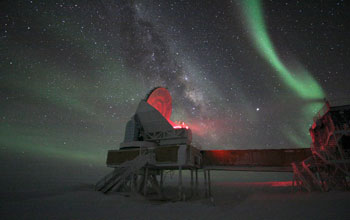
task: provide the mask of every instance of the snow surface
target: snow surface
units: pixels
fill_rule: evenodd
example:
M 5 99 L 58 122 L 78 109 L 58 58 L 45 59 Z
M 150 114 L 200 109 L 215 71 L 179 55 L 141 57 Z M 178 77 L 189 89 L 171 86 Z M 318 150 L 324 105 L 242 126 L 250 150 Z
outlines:
M 315 192 L 309 193 L 292 192 L 289 186 L 276 187 L 269 183 L 275 181 L 291 181 L 292 174 L 286 173 L 269 173 L 235 172 L 218 171 L 212 172 L 212 189 L 213 195 L 212 199 L 196 198 L 183 202 L 149 200 L 139 196 L 114 193 L 107 195 L 94 191 L 93 186 L 96 181 L 110 170 L 106 168 L 66 163 L 55 163 L 55 165 L 41 161 L 32 161 L 26 164 L 19 164 L 18 161 L 8 162 L 1 161 L 2 171 L 0 198 L 0 219 L 342 219 L 350 219 L 350 192 L 335 191 L 326 193 Z M 172 177 L 168 174 L 165 185 L 167 190 L 171 193 L 176 194 L 176 184 L 177 178 L 176 173 Z M 189 186 L 189 176 L 186 172 L 184 181 L 188 194 Z M 202 179 L 203 173 L 199 173 L 202 187 Z

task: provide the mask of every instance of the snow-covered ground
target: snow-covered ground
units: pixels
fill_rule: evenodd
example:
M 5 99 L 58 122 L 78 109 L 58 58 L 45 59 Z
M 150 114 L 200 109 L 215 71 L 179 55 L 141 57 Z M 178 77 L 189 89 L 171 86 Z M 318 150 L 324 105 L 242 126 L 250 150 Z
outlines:
M 213 199 L 196 198 L 185 202 L 174 202 L 170 200 L 165 202 L 148 200 L 138 196 L 130 196 L 113 193 L 106 195 L 93 191 L 93 185 L 98 179 L 110 170 L 106 168 L 64 163 L 49 163 L 42 161 L 30 161 L 25 164 L 15 161 L 7 162 L 1 161 L 2 166 L 0 200 L 0 219 L 350 219 L 350 192 L 342 192 L 336 191 L 325 193 L 301 193 L 292 192 L 290 187 L 291 173 L 268 173 L 230 172 L 220 171 L 212 172 Z M 176 174 L 172 178 L 167 176 L 165 187 L 174 192 L 177 179 Z M 188 173 L 184 184 L 188 187 Z M 199 179 L 202 180 L 202 172 Z

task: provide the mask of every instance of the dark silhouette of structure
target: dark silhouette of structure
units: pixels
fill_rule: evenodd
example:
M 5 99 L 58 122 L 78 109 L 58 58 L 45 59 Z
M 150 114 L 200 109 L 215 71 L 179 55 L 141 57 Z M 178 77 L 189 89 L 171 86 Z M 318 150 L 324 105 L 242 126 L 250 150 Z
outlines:
M 345 190 L 350 188 L 348 184 L 350 176 L 350 105 L 338 106 L 331 107 L 327 101 L 326 103 L 314 119 L 313 126 L 309 129 L 312 140 L 312 143 L 310 147 L 312 155 L 301 162 L 295 162 L 292 164 L 294 173 L 294 180 L 298 189 L 305 189 L 308 191 L 319 190 L 324 191 L 328 191 L 332 189 L 341 189 Z
M 113 191 L 129 191 L 147 196 L 151 191 L 163 199 L 164 170 L 177 170 L 179 174 L 178 183 L 178 197 L 181 201 L 186 197 L 183 190 L 182 170 L 190 170 L 191 178 L 191 196 L 198 195 L 198 170 L 203 170 L 205 197 L 211 196 L 211 179 L 210 170 L 274 172 L 294 172 L 293 184 L 300 189 L 327 191 L 331 189 L 348 189 L 350 157 L 350 105 L 345 106 L 331 107 L 327 103 L 314 120 L 310 133 L 312 140 L 311 148 L 279 149 L 221 150 L 203 150 L 192 144 L 192 135 L 190 127 L 183 122 L 177 123 L 170 120 L 172 109 L 172 99 L 167 89 L 158 87 L 149 92 L 143 100 L 141 100 L 135 114 L 131 118 L 126 126 L 125 137 L 118 150 L 109 150 L 107 157 L 107 166 L 113 168 L 113 171 L 101 179 L 96 185 L 96 190 L 106 193 Z

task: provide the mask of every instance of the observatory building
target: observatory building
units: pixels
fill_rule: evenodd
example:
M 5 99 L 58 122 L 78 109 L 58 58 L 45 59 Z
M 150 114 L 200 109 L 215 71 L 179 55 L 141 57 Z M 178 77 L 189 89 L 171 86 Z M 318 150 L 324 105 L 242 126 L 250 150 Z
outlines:
M 168 90 L 162 87 L 158 87 L 151 90 L 139 104 L 136 111 L 126 125 L 124 141 L 120 145 L 119 149 L 109 150 L 106 165 L 114 170 L 97 182 L 95 189 L 107 193 L 111 191 L 130 191 L 147 196 L 151 191 L 163 199 L 163 174 L 165 170 L 178 170 L 178 199 L 184 199 L 182 176 L 182 170 L 190 170 L 191 178 L 191 196 L 198 195 L 199 184 L 198 179 L 198 170 L 203 171 L 205 196 L 211 196 L 211 183 L 210 174 L 211 170 L 271 172 L 294 172 L 293 182 L 300 190 L 304 189 L 308 191 L 316 190 L 327 191 L 331 189 L 347 189 L 350 175 L 350 105 L 345 106 L 331 107 L 327 103 L 314 120 L 310 133 L 312 140 L 311 148 L 273 149 L 221 150 L 202 150 L 192 144 L 192 137 L 191 128 L 183 122 L 177 123 L 171 121 L 172 107 L 172 98 Z
M 198 175 L 197 171 L 201 166 L 202 156 L 199 149 L 191 145 L 192 137 L 191 129 L 183 122 L 178 124 L 170 120 L 172 109 L 172 98 L 169 92 L 166 88 L 158 87 L 149 92 L 146 96 L 144 100 L 141 100 L 137 108 L 136 112 L 127 123 L 125 131 L 125 137 L 118 150 L 112 150 L 108 151 L 107 160 L 107 166 L 115 169 L 96 184 L 96 189 L 105 193 L 112 191 L 118 191 L 128 187 L 132 190 L 146 195 L 149 187 L 161 195 L 163 180 L 163 170 L 179 170 L 179 189 L 181 195 L 182 191 L 182 170 L 187 169 L 191 170 L 191 182 L 193 188 L 193 170 L 196 174 L 196 185 L 198 188 Z M 161 176 L 159 182 L 157 176 Z

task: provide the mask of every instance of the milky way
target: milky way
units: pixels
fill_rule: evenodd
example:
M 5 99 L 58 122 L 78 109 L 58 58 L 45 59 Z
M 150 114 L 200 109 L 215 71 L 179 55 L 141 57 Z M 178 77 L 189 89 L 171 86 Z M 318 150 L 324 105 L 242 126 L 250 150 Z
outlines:
M 1 3 L 1 71 L 0 150 L 7 155 L 43 157 L 44 156 L 101 163 L 105 158 L 106 150 L 118 148 L 123 139 L 125 125 L 136 109 L 138 102 L 155 86 L 166 86 L 173 97 L 173 121 L 185 121 L 192 129 L 195 143 L 207 149 L 287 148 L 308 147 L 310 142 L 308 131 L 312 118 L 323 105 L 323 99 L 327 98 L 332 104 L 350 103 L 349 48 L 349 9 L 343 1 L 316 2 L 286 1 L 100 1 L 6 1 Z

